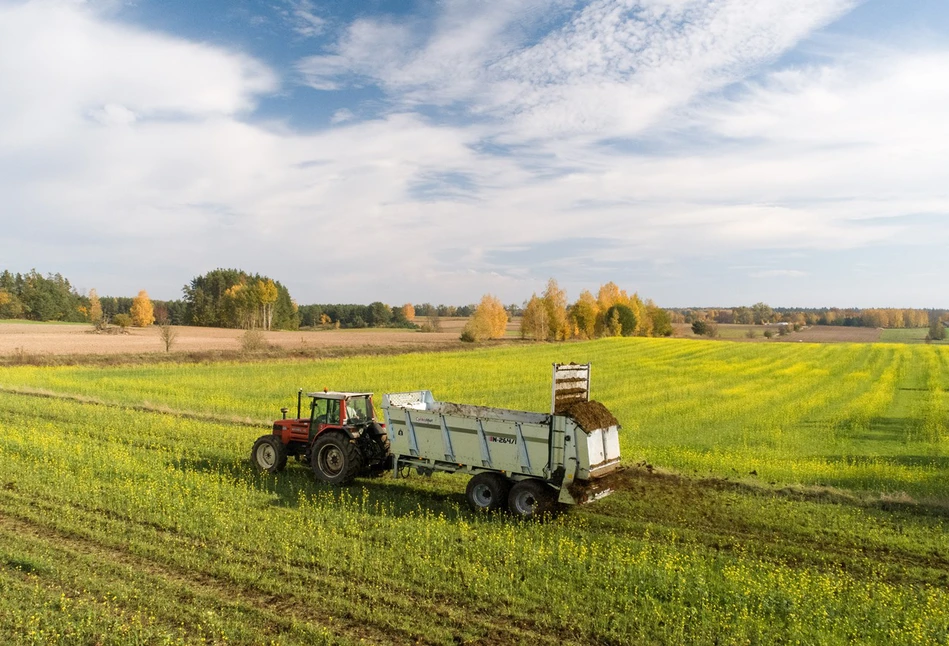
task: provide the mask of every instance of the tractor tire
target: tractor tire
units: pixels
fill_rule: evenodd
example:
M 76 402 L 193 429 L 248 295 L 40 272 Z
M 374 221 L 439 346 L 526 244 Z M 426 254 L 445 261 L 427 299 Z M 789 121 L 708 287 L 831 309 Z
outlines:
M 311 454 L 311 465 L 317 479 L 328 484 L 339 485 L 348 484 L 363 468 L 363 457 L 358 447 L 354 441 L 340 433 L 333 432 L 319 436 L 313 446 Z
M 504 510 L 508 503 L 508 498 L 511 488 L 511 482 L 499 473 L 489 472 L 484 472 L 475 475 L 470 479 L 466 488 L 466 498 L 470 507 L 477 512 L 489 512 Z
M 511 489 L 507 501 L 510 512 L 517 518 L 528 520 L 549 517 L 555 514 L 558 508 L 556 491 L 539 479 L 529 479 L 516 482 Z
M 253 466 L 256 470 L 272 474 L 282 471 L 286 466 L 288 457 L 285 445 L 281 441 L 276 435 L 266 435 L 259 438 L 254 444 L 251 453 L 250 460 Z

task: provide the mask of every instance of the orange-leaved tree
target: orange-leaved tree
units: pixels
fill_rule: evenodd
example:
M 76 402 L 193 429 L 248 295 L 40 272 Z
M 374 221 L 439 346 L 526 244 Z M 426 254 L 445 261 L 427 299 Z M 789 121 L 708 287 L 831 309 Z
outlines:
M 499 299 L 491 295 L 484 295 L 462 333 L 461 340 L 474 341 L 502 338 L 505 334 L 508 317 L 507 311 Z
M 144 327 L 150 325 L 155 321 L 153 305 L 146 291 L 141 290 L 133 301 L 130 312 L 133 325 L 137 327 Z

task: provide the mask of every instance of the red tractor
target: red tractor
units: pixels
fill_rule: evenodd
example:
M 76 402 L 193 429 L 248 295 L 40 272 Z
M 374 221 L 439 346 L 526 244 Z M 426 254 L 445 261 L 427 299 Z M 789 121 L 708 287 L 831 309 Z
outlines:
M 317 479 L 330 484 L 346 484 L 359 475 L 380 475 L 391 467 L 392 461 L 385 426 L 376 420 L 371 393 L 327 392 L 306 393 L 311 400 L 309 417 L 302 417 L 302 389 L 298 393 L 296 419 L 287 419 L 288 408 L 282 408 L 283 418 L 274 422 L 272 433 L 261 437 L 254 444 L 251 453 L 251 462 L 258 470 L 274 473 L 284 470 L 289 456 L 294 456 L 301 462 L 310 465 Z

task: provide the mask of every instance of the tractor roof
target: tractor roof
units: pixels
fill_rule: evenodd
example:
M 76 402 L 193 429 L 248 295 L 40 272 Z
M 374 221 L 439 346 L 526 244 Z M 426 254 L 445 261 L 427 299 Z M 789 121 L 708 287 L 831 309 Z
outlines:
M 340 392 L 330 391 L 328 392 L 320 391 L 318 392 L 307 393 L 307 396 L 312 398 L 323 399 L 344 400 L 352 397 L 371 396 L 373 393 L 359 392 Z

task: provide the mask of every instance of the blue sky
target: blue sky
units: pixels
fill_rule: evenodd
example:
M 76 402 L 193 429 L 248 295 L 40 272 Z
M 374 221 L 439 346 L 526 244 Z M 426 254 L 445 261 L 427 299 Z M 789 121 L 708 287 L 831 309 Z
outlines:
M 127 296 L 145 288 L 155 298 L 178 298 L 189 279 L 216 267 L 238 267 L 282 280 L 299 302 L 473 302 L 486 292 L 519 304 L 554 276 L 572 297 L 611 280 L 664 306 L 716 305 L 949 307 L 945 278 L 949 264 L 949 4 L 942 0 L 793 0 L 527 0 L 391 2 L 112 0 L 0 1 L 0 267 L 64 273 L 80 289 Z

